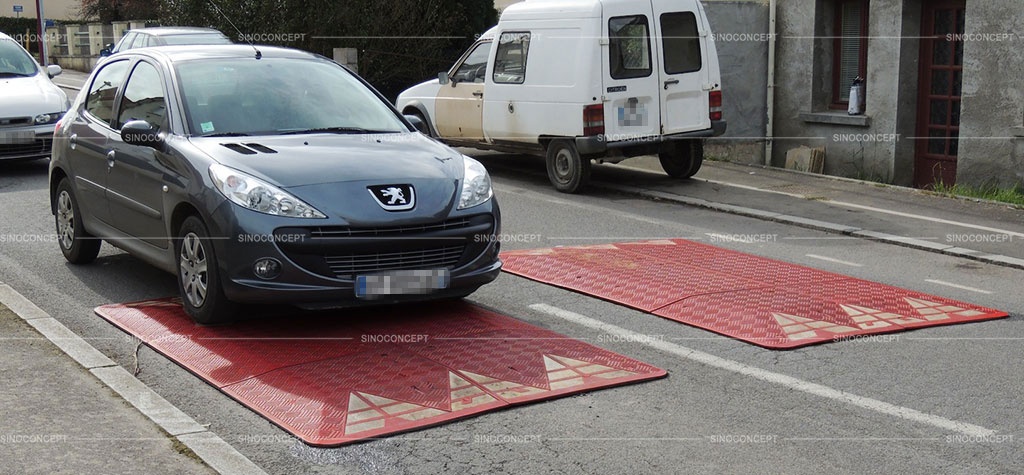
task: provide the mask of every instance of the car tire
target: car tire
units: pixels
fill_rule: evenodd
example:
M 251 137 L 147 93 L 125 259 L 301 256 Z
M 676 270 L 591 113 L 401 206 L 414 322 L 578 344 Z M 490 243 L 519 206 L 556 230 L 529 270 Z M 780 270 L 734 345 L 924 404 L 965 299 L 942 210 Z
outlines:
M 704 160 L 703 142 L 699 140 L 686 140 L 688 141 L 677 142 L 666 147 L 659 153 L 659 157 L 662 167 L 667 174 L 675 178 L 686 179 L 690 178 L 696 174 L 700 169 Z
M 546 149 L 546 164 L 549 179 L 557 190 L 564 193 L 576 193 L 584 189 L 589 182 L 591 173 L 591 159 L 583 158 L 579 153 L 573 141 L 561 139 L 550 141 Z
M 209 325 L 232 322 L 235 318 L 238 310 L 238 305 L 228 300 L 224 293 L 216 253 L 208 231 L 202 220 L 194 215 L 184 220 L 177 233 L 174 243 L 177 267 L 177 280 L 184 310 L 197 324 Z
M 67 178 L 62 178 L 54 195 L 55 224 L 57 232 L 57 240 L 63 254 L 67 261 L 72 264 L 81 265 L 90 263 L 96 259 L 100 250 L 102 241 L 87 232 L 81 220 L 82 214 L 70 182 Z

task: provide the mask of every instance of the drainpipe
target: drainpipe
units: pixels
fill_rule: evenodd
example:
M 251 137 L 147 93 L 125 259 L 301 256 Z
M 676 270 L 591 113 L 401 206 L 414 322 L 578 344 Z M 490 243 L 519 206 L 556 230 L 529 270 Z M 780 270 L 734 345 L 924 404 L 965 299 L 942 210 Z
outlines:
M 764 165 L 771 166 L 772 160 L 774 133 L 774 103 L 776 40 L 776 22 L 777 0 L 770 0 L 769 36 L 768 51 L 767 103 L 766 106 L 767 112 L 765 152 Z

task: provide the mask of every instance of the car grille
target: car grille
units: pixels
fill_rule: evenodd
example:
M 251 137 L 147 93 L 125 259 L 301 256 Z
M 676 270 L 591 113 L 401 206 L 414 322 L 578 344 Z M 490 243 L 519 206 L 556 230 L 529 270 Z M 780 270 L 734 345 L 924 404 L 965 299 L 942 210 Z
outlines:
M 0 118 L 0 128 L 4 127 L 8 127 L 30 125 L 32 124 L 32 117 L 20 117 L 18 118 Z
M 394 252 L 384 252 L 325 256 L 328 267 L 337 276 L 343 278 L 350 278 L 357 275 L 383 271 L 417 269 L 451 268 L 459 261 L 465 250 L 465 246 L 451 246 L 445 247 L 417 250 Z
M 38 139 L 32 142 L 11 144 L 0 143 L 0 158 L 43 156 L 50 154 L 52 147 L 52 139 Z
M 424 233 L 464 228 L 471 224 L 471 219 L 467 217 L 448 220 L 444 222 L 420 225 L 393 227 L 359 228 L 343 227 L 320 227 L 311 229 L 311 238 L 318 238 L 374 237 L 395 236 Z

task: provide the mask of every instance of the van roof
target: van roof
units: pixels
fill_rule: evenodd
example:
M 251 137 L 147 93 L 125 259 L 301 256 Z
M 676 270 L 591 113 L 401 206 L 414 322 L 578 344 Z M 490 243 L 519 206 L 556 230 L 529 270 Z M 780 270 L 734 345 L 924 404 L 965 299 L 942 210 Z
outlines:
M 504 10 L 501 16 L 501 20 L 519 20 L 561 18 L 600 18 L 602 14 L 602 0 L 526 0 L 511 5 Z

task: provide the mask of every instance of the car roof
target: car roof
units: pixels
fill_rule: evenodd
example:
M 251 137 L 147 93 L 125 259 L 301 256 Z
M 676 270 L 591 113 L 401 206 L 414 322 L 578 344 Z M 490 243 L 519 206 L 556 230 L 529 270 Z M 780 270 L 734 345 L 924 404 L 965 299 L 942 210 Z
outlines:
M 132 32 L 141 33 L 153 36 L 171 36 L 182 35 L 205 34 L 215 33 L 222 35 L 224 34 L 218 30 L 209 28 L 187 27 L 147 27 L 145 28 L 133 29 Z
M 269 46 L 253 46 L 245 44 L 234 44 L 230 45 L 185 45 L 150 47 L 129 50 L 114 56 L 142 54 L 163 59 L 172 63 L 208 59 L 236 59 L 255 58 L 255 50 L 258 50 L 263 58 L 310 59 L 320 59 L 320 56 L 312 53 L 295 49 Z
M 14 39 L 4 33 L 2 32 L 0 32 L 0 40 L 13 40 Z

